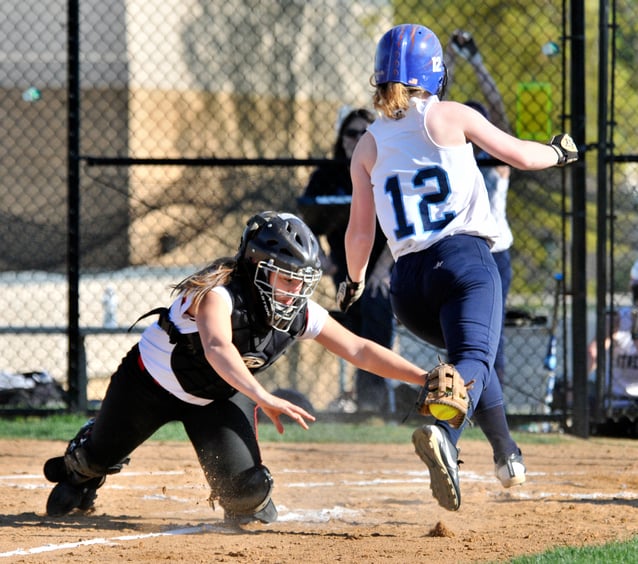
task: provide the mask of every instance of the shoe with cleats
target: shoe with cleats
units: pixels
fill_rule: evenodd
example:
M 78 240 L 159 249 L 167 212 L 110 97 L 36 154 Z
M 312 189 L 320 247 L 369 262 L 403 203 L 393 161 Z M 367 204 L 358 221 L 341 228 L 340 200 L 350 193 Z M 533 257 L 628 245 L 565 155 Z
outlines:
M 65 481 L 58 483 L 53 489 L 49 495 L 46 505 L 46 509 L 47 515 L 54 517 L 67 515 L 75 510 L 82 512 L 88 513 L 94 510 L 94 505 L 97 494 L 96 490 L 101 484 L 104 478 L 95 478 L 79 485 L 75 485 Z
M 249 514 L 235 514 L 229 511 L 225 511 L 224 520 L 226 524 L 235 525 L 243 525 L 255 522 L 260 522 L 264 524 L 268 524 L 276 521 L 278 517 L 278 512 L 271 498 L 264 508 L 255 513 Z
M 504 488 L 509 488 L 518 485 L 522 485 L 526 480 L 526 469 L 521 452 L 508 455 L 502 456 L 496 461 L 495 468 L 495 472 L 496 476 L 500 481 Z
M 424 425 L 413 432 L 412 439 L 416 453 L 427 466 L 430 474 L 430 487 L 434 497 L 442 508 L 452 511 L 459 510 L 461 499 L 458 471 L 458 450 L 451 442 L 444 431 L 435 425 Z
M 76 484 L 68 473 L 63 457 L 55 457 L 46 461 L 44 468 L 45 477 L 52 482 L 57 482 L 47 499 L 46 512 L 48 516 L 64 516 L 76 510 L 87 513 L 93 511 L 97 494 L 96 490 L 104 484 L 106 477 L 98 477 Z

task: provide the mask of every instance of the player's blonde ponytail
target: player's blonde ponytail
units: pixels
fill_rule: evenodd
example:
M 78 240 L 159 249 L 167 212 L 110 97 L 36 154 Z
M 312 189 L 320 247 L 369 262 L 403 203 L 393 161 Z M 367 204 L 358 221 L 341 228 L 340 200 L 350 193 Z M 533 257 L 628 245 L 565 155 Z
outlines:
M 413 97 L 428 97 L 430 94 L 421 88 L 409 87 L 397 82 L 388 82 L 376 86 L 373 98 L 373 103 L 376 110 L 380 113 L 391 119 L 397 120 L 403 118 L 409 107 L 409 100 Z

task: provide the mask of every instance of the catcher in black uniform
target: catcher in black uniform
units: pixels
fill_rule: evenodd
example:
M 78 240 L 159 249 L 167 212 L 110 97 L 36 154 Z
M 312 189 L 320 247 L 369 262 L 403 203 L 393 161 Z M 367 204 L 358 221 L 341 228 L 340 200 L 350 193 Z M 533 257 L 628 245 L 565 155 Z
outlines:
M 386 348 L 355 335 L 330 317 L 327 310 L 309 299 L 321 277 L 318 240 L 298 217 L 287 213 L 265 212 L 252 216 L 244 230 L 236 257 L 221 258 L 174 286 L 176 298 L 170 308 L 159 308 L 146 315 L 157 315 L 157 321 L 144 330 L 139 342 L 129 351 L 113 375 L 96 419 L 90 419 L 70 442 L 63 456 L 50 459 L 44 464 L 45 477 L 56 484 L 48 497 L 46 509 L 50 516 L 93 510 L 97 489 L 104 484 L 106 475 L 119 472 L 133 450 L 169 421 L 182 421 L 210 487 L 210 503 L 218 502 L 223 507 L 226 520 L 242 523 L 258 520 L 265 523 L 276 521 L 277 511 L 271 497 L 273 481 L 268 469 L 263 465 L 256 436 L 256 407 L 260 407 L 282 433 L 281 415 L 288 416 L 306 430 L 314 417 L 302 408 L 265 390 L 254 376 L 272 364 L 297 339 L 313 339 L 356 366 L 378 375 L 424 386 L 426 372 Z

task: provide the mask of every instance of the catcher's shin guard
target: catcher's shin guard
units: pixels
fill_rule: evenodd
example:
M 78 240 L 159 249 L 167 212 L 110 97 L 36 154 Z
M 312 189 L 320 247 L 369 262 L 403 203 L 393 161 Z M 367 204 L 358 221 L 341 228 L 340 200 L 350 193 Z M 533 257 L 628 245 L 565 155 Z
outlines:
M 46 511 L 49 516 L 60 516 L 65 515 L 76 509 L 83 512 L 91 512 L 94 508 L 94 503 L 97 497 L 97 490 L 105 483 L 106 475 L 119 472 L 123 464 L 128 462 L 128 458 L 118 464 L 108 468 L 88 462 L 87 453 L 85 447 L 79 447 L 62 457 L 51 458 L 44 464 L 44 474 L 49 481 L 58 482 L 51 492 L 47 500 Z
M 458 450 L 449 440 L 445 431 L 435 425 L 424 425 L 413 432 L 412 439 L 416 453 L 428 467 L 430 476 L 430 488 L 439 505 L 448 510 L 455 511 L 459 509 L 461 502 L 461 496 L 458 472 Z
M 82 427 L 78 433 L 69 443 L 65 452 L 64 456 L 51 458 L 44 464 L 44 475 L 50 482 L 61 482 L 66 481 L 76 485 L 98 478 L 103 479 L 106 475 L 119 473 L 123 465 L 131 461 L 128 457 L 111 466 L 107 466 L 94 462 L 87 446 L 90 436 L 94 420 L 91 419 Z

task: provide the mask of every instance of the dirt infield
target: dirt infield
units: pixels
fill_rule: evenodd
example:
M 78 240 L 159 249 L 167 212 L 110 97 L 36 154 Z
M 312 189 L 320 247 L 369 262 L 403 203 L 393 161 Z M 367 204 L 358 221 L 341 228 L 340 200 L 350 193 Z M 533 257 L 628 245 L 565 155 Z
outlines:
M 494 477 L 488 444 L 480 440 L 462 441 L 462 507 L 455 514 L 441 509 L 431 497 L 427 472 L 410 445 L 373 445 L 263 444 L 264 461 L 275 475 L 275 499 L 280 513 L 277 523 L 235 529 L 224 526 L 220 507 L 213 511 L 207 503 L 207 489 L 190 444 L 149 442 L 135 451 L 130 465 L 119 475 L 111 476 L 100 491 L 94 514 L 49 518 L 43 512 L 50 486 L 40 474 L 43 461 L 65 449 L 62 442 L 24 441 L 0 441 L 0 561 L 34 563 L 186 562 L 191 563 L 230 562 L 289 563 L 364 562 L 368 563 L 433 561 L 439 563 L 495 562 L 557 546 L 595 544 L 638 535 L 638 441 L 596 437 L 586 441 L 566 436 L 559 445 L 523 445 L 529 472 L 526 485 L 505 491 Z

